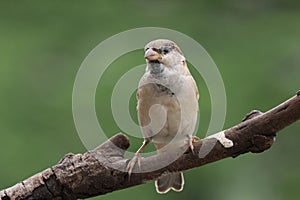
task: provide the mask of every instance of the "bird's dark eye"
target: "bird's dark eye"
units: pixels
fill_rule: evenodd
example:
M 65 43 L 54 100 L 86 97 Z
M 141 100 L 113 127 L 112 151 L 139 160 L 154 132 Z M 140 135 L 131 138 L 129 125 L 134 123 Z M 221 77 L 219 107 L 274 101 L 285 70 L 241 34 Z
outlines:
M 170 49 L 166 47 L 162 49 L 162 53 L 165 54 L 169 53 L 170 51 Z
M 146 48 L 145 51 L 146 51 L 150 48 Z

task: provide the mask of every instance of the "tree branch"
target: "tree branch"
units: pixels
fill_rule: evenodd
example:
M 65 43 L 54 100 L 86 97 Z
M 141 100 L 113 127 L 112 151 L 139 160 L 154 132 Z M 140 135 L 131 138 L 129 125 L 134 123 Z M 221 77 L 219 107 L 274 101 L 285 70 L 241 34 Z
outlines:
M 71 199 L 86 198 L 104 194 L 155 180 L 164 173 L 168 172 L 183 171 L 194 168 L 229 157 L 234 157 L 247 152 L 259 153 L 271 147 L 276 133 L 299 119 L 300 119 L 300 91 L 297 95 L 265 113 L 254 111 L 247 115 L 241 123 L 224 131 L 220 132 L 233 142 L 233 147 L 225 148 L 213 137 L 208 137 L 194 143 L 194 152 L 188 150 L 184 153 L 174 162 L 167 166 L 159 167 L 162 163 L 170 161 L 176 157 L 180 151 L 155 155 L 141 160 L 141 168 L 137 167 L 134 169 L 130 179 L 125 169 L 128 162 L 124 157 L 124 153 L 129 146 L 129 140 L 125 135 L 121 134 L 116 135 L 95 149 L 83 154 L 67 154 L 58 164 L 39 173 L 9 188 L 0 191 L 0 196 L 1 200 L 18 199 Z M 186 150 L 181 148 L 181 152 Z

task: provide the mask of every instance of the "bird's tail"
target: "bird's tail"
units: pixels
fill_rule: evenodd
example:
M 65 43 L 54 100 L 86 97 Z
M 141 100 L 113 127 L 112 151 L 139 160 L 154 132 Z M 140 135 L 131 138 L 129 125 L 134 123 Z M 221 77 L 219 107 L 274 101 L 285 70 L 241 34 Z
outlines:
M 183 174 L 182 172 L 178 172 L 176 173 L 172 173 L 164 175 L 156 180 L 155 183 L 156 191 L 161 194 L 167 193 L 170 189 L 174 190 L 174 191 L 178 192 L 182 191 L 184 183 L 184 179 Z

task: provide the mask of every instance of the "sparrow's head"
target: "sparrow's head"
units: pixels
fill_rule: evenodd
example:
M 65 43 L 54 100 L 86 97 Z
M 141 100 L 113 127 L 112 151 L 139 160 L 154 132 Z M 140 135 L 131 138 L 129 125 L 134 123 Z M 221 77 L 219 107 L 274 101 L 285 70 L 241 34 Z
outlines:
M 178 46 L 172 41 L 165 39 L 160 39 L 149 42 L 144 48 L 145 52 L 145 57 L 148 65 L 152 65 L 163 64 L 165 67 L 172 68 L 180 66 L 185 66 L 185 57 L 184 57 L 182 52 Z

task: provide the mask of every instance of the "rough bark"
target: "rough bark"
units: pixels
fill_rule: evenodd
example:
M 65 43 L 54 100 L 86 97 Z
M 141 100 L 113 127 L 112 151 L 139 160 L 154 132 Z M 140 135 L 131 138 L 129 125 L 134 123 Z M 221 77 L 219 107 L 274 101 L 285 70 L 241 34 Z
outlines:
M 241 123 L 224 131 L 226 138 L 233 141 L 234 146 L 230 148 L 225 148 L 214 138 L 208 137 L 194 143 L 194 153 L 189 150 L 181 149 L 181 152 L 185 151 L 176 161 L 165 167 L 159 168 L 160 164 L 177 156 L 180 152 L 175 152 L 152 156 L 141 160 L 141 167 L 135 167 L 130 178 L 125 170 L 128 160 L 123 157 L 126 150 L 129 146 L 129 140 L 125 135 L 121 134 L 116 135 L 95 149 L 83 154 L 67 154 L 58 164 L 47 169 L 9 188 L 0 191 L 0 197 L 2 200 L 17 199 L 73 199 L 86 198 L 104 194 L 137 185 L 154 180 L 166 172 L 183 171 L 197 167 L 229 157 L 236 157 L 241 154 L 249 152 L 256 153 L 262 152 L 271 147 L 274 141 L 276 133 L 296 121 L 300 118 L 300 91 L 297 95 L 265 113 L 258 111 L 254 111 L 247 115 Z

